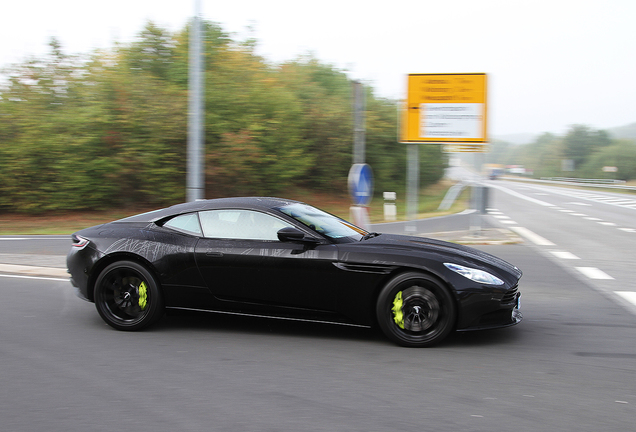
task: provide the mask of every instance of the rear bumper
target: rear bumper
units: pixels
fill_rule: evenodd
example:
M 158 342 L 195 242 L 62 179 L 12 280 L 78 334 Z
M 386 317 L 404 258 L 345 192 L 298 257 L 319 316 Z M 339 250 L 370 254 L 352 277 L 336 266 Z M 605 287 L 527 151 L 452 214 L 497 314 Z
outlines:
M 92 299 L 88 292 L 89 274 L 89 270 L 93 265 L 96 253 L 96 251 L 87 247 L 86 248 L 79 250 L 72 248 L 67 256 L 67 268 L 70 275 L 70 281 L 74 288 L 75 286 L 76 293 L 79 297 L 92 303 Z

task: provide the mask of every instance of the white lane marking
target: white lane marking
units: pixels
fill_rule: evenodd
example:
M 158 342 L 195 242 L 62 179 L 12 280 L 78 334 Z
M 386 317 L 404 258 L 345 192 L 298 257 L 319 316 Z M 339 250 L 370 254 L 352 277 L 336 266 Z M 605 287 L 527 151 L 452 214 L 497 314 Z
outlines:
M 502 212 L 494 211 L 488 211 L 488 214 L 493 215 L 500 215 L 504 214 Z
M 592 221 L 600 221 L 603 219 L 592 217 L 584 217 L 584 219 Z
M 586 276 L 591 279 L 604 280 L 610 280 L 615 279 L 601 270 L 597 268 L 591 267 L 575 267 L 577 270 Z
M 576 216 L 583 217 L 587 217 L 588 215 L 581 213 L 571 213 L 571 215 Z
M 611 200 L 622 199 L 628 199 L 623 197 L 611 196 L 604 195 L 597 193 L 584 192 L 567 189 L 552 188 L 548 190 L 544 187 L 538 186 L 534 186 L 534 190 L 540 190 L 548 192 L 552 194 L 557 194 L 566 196 L 572 199 L 590 201 L 632 209 L 636 209 L 636 204 L 617 203 L 611 202 Z M 574 202 L 570 204 L 585 205 L 591 205 Z
M 501 223 L 506 224 L 516 225 L 517 223 L 516 221 L 510 220 L 504 220 L 500 221 Z
M 501 219 L 511 219 L 507 216 L 503 215 L 493 215 L 494 218 Z
M 562 209 L 558 211 L 568 213 L 574 213 L 574 211 L 572 210 L 566 209 Z
M 64 279 L 60 278 L 42 277 L 34 276 L 14 275 L 4 274 L 0 274 L 0 277 L 12 278 L 33 279 L 41 280 L 60 281 L 64 281 L 68 282 L 69 280 L 68 278 Z
M 492 208 L 487 208 L 487 211 L 499 211 L 498 209 Z
M 579 257 L 569 252 L 565 251 L 550 251 L 553 255 L 559 258 L 564 259 L 580 259 Z
M 624 291 L 614 291 L 614 293 L 618 295 L 624 299 L 628 301 L 634 305 L 636 305 L 636 292 Z
M 597 199 L 606 203 L 616 204 L 618 205 L 623 204 L 627 204 L 631 205 L 636 204 L 636 202 L 632 199 L 612 198 L 597 198 Z
M 600 221 L 602 222 L 598 222 L 599 224 L 607 226 L 615 226 L 618 224 L 611 222 L 606 222 Z
M 514 231 L 523 237 L 540 246 L 555 246 L 555 244 L 548 240 L 523 227 L 510 227 L 510 229 Z
M 570 204 L 582 206 L 590 206 L 592 205 L 588 203 L 574 202 L 570 202 L 567 204 Z
M 551 192 L 568 196 L 579 199 L 601 203 L 615 206 L 632 208 L 633 204 L 628 203 L 631 201 L 633 202 L 633 199 L 630 200 L 626 198 L 616 197 L 612 196 L 608 196 L 597 194 L 582 192 L 559 190 L 555 190 Z M 582 203 L 578 205 L 591 205 L 589 204 L 582 204 Z
M 495 188 L 500 190 L 504 192 L 517 197 L 537 204 L 548 207 L 554 207 L 554 205 L 550 203 L 533 198 L 530 197 L 522 194 L 510 189 L 503 187 L 499 185 L 490 185 L 491 188 Z
M 626 232 L 630 232 L 631 233 L 636 232 L 636 229 L 632 228 L 618 228 L 618 229 Z
M 545 193 L 534 193 L 534 195 L 541 196 L 549 196 L 549 194 Z

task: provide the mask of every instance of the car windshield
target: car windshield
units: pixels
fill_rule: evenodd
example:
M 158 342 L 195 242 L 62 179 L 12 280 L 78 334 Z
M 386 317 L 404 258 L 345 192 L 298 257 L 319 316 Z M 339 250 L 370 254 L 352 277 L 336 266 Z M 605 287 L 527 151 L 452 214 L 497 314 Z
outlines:
M 360 241 L 368 232 L 344 220 L 309 205 L 296 203 L 278 208 L 278 210 L 300 222 L 308 227 L 329 238 L 341 241 Z

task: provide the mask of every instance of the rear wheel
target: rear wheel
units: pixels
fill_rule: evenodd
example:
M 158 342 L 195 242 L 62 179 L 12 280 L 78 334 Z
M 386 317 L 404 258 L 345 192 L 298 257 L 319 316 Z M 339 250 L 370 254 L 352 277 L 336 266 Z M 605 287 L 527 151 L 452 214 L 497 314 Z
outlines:
M 455 323 L 456 311 L 455 302 L 447 289 L 435 279 L 422 273 L 411 272 L 400 275 L 390 281 L 381 291 L 377 301 L 376 314 L 379 326 L 388 338 L 399 345 L 410 347 L 427 347 L 440 342 L 451 332 Z
M 107 266 L 100 274 L 96 282 L 94 296 L 96 308 L 104 321 L 115 329 L 130 331 L 139 330 L 152 324 L 163 315 L 163 302 L 156 279 L 143 265 L 130 261 L 118 261 Z

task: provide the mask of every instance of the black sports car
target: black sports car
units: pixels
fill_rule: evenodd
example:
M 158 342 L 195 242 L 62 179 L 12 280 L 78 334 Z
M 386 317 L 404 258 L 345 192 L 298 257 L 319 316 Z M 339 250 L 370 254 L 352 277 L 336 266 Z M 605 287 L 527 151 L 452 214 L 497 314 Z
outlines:
M 67 258 L 68 269 L 79 296 L 94 303 L 104 321 L 118 330 L 139 330 L 157 321 L 166 309 L 197 310 L 329 322 L 363 326 L 378 325 L 390 340 L 404 346 L 429 346 L 442 340 L 453 330 L 471 330 L 508 326 L 520 323 L 518 281 L 522 274 L 518 268 L 496 257 L 468 247 L 427 238 L 371 233 L 305 203 L 275 198 L 229 198 L 186 203 L 85 229 L 72 235 L 72 246 Z

